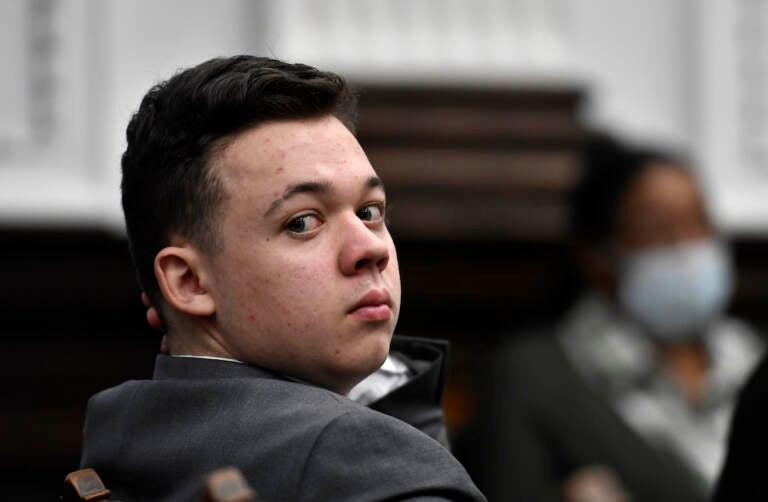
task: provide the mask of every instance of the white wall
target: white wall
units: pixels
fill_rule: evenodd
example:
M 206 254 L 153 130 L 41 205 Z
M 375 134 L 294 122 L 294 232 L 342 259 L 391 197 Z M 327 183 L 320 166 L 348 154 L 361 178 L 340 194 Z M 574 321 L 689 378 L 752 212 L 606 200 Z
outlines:
M 701 154 L 709 179 L 720 180 L 734 154 L 729 151 L 720 126 L 727 127 L 734 104 L 721 97 L 734 89 L 709 59 L 726 58 L 720 46 L 730 35 L 718 28 L 725 0 L 298 0 L 40 0 L 51 7 L 55 40 L 52 52 L 55 105 L 52 112 L 53 137 L 44 143 L 33 138 L 25 128 L 8 125 L 25 123 L 22 109 L 35 72 L 25 71 L 26 87 L 13 80 L 0 81 L 0 111 L 21 120 L 0 120 L 0 223 L 107 225 L 119 229 L 121 219 L 118 201 L 119 156 L 124 147 L 124 127 L 145 90 L 177 69 L 213 56 L 244 52 L 255 52 L 341 71 L 356 80 L 457 81 L 587 87 L 592 95 L 584 117 L 590 122 L 612 128 L 631 138 L 690 148 Z M 27 1 L 8 0 L 0 6 L 2 41 L 9 39 L 23 50 L 29 43 Z M 750 210 L 734 211 L 721 195 L 716 209 L 734 229 Z M 0 48 L 0 63 L 16 69 L 27 59 Z M 757 223 L 768 229 L 768 211 Z
M 359 79 L 440 80 L 506 83 L 536 82 L 542 85 L 587 85 L 595 97 L 587 110 L 588 120 L 620 130 L 639 139 L 649 139 L 686 147 L 690 141 L 690 39 L 691 25 L 689 0 L 436 0 L 331 0 L 320 3 L 312 0 L 285 0 L 275 3 L 273 18 L 277 34 L 273 42 L 279 56 L 336 69 Z
M 40 1 L 36 17 L 29 7 L 31 3 L 20 0 L 9 0 L 0 4 L 0 17 L 3 21 L 3 48 L 1 66 L 9 72 L 0 79 L 0 93 L 3 97 L 0 137 L 0 221 L 7 223 L 36 221 L 51 217 L 78 222 L 89 219 L 94 210 L 89 178 L 88 145 L 91 128 L 91 104 L 88 99 L 91 82 L 84 77 L 87 68 L 88 32 L 85 6 L 82 2 L 63 0 L 59 3 Z
M 693 107 L 695 116 L 693 131 L 694 146 L 705 172 L 717 215 L 723 227 L 740 234 L 764 234 L 768 229 L 768 1 L 742 2 L 730 2 L 719 0 L 700 0 L 695 9 L 697 32 L 694 37 L 696 42 L 695 69 L 696 94 Z
M 688 0 L 570 0 L 571 23 L 568 35 L 570 56 L 575 72 L 582 73 L 590 85 L 593 102 L 587 115 L 591 121 L 619 130 L 634 138 L 684 147 L 690 146 L 691 68 L 690 39 L 691 23 Z
M 100 144 L 104 145 L 98 164 L 105 166 L 108 198 L 104 203 L 111 225 L 122 225 L 122 214 L 118 205 L 110 202 L 119 201 L 119 158 L 125 148 L 125 129 L 131 115 L 138 107 L 144 93 L 154 84 L 167 78 L 181 68 L 195 64 L 212 57 L 252 51 L 260 48 L 251 43 L 264 21 L 257 19 L 247 19 L 246 14 L 258 14 L 248 4 L 247 0 L 192 1 L 186 0 L 133 0 L 129 2 L 118 0 L 100 1 L 98 17 L 104 22 L 100 26 L 100 37 L 103 41 L 100 75 L 103 89 L 101 112 L 97 118 L 100 125 Z
M 37 2 L 47 8 L 47 22 L 35 28 L 31 3 L 24 0 L 7 0 L 0 8 L 5 40 L 15 49 L 0 54 L 17 79 L 0 79 L 1 109 L 4 119 L 0 119 L 0 223 L 7 225 L 66 225 L 103 227 L 122 230 L 122 217 L 119 204 L 119 158 L 124 148 L 124 131 L 131 114 L 138 106 L 142 95 L 152 84 L 167 77 L 179 68 L 215 56 L 263 49 L 251 42 L 258 41 L 259 8 L 246 0 L 191 1 L 52 0 Z M 32 106 L 39 95 L 30 96 L 30 90 L 48 84 L 53 99 L 52 106 L 38 105 L 36 112 Z M 41 76 L 29 69 L 42 57 L 49 58 L 53 65 Z M 48 114 L 45 124 L 26 128 L 32 115 Z M 41 36 L 50 40 L 49 48 L 30 52 Z

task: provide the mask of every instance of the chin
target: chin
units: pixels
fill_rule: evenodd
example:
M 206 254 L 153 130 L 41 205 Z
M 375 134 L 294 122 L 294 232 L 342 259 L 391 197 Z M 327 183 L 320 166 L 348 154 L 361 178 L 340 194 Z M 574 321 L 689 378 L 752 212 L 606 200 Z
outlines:
M 358 359 L 354 365 L 354 372 L 363 375 L 362 379 L 379 369 L 386 359 L 389 352 L 389 338 L 385 342 L 378 343 L 374 346 L 369 348 L 369 351 Z
M 379 369 L 384 363 L 388 355 L 389 351 L 389 342 L 387 342 L 386 346 L 380 351 L 371 360 L 370 370 L 368 373 L 369 375 Z
M 380 359 L 374 370 L 379 368 L 384 362 L 389 353 L 391 341 L 393 336 L 392 330 L 388 330 L 384 333 L 375 335 L 374 346 L 375 344 L 375 358 Z
M 379 369 L 387 358 L 391 337 L 382 335 L 375 340 L 370 340 L 354 354 L 349 354 L 349 358 L 346 363 L 341 367 L 337 367 L 337 380 L 347 382 L 344 387 L 348 387 L 347 391 L 355 385 Z

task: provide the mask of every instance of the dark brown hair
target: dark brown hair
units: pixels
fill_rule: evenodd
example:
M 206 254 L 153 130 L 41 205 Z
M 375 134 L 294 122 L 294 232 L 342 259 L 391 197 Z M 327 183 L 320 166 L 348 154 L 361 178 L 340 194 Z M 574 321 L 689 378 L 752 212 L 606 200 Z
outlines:
M 333 114 L 353 132 L 356 115 L 356 98 L 341 76 L 300 64 L 291 64 L 267 58 L 242 55 L 213 59 L 178 73 L 171 78 L 154 86 L 147 92 L 127 128 L 127 148 L 122 157 L 122 201 L 130 248 L 140 285 L 156 303 L 159 299 L 159 290 L 154 273 L 154 257 L 177 234 L 207 252 L 216 252 L 222 245 L 216 228 L 224 194 L 220 181 L 210 166 L 211 156 L 237 133 L 261 123 L 272 120 L 307 118 Z

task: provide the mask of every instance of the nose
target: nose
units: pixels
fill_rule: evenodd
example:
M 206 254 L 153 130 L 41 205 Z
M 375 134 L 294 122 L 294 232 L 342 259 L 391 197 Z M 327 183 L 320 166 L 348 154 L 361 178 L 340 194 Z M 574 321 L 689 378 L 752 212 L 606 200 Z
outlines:
M 389 262 L 390 252 L 386 228 L 378 229 L 370 228 L 354 214 L 349 219 L 345 220 L 343 232 L 341 239 L 341 248 L 339 254 L 339 267 L 344 275 L 353 275 L 367 271 L 374 271 L 381 272 L 385 270 Z

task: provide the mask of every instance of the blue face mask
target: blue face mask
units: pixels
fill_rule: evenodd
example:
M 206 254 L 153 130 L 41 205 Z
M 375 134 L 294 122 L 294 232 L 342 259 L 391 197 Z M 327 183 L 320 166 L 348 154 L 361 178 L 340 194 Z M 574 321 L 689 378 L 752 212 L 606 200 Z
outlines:
M 620 303 L 625 312 L 647 330 L 651 336 L 662 342 L 678 341 L 702 335 L 708 324 L 722 313 L 730 299 L 733 287 L 732 268 L 729 253 L 722 243 L 709 239 L 682 245 L 659 247 L 633 253 L 622 259 L 618 293 Z

